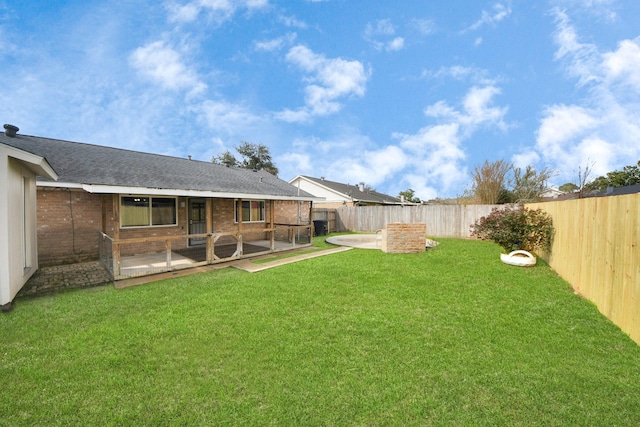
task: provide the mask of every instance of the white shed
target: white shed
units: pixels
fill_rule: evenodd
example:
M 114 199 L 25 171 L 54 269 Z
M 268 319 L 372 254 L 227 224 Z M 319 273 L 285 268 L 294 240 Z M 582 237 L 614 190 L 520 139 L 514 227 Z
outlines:
M 38 268 L 37 248 L 36 199 L 36 175 L 55 180 L 59 177 L 45 158 L 0 143 L 0 310 L 9 311 L 12 307 L 12 301 L 18 292 Z M 4 125 L 8 136 L 13 127 L 9 125 Z

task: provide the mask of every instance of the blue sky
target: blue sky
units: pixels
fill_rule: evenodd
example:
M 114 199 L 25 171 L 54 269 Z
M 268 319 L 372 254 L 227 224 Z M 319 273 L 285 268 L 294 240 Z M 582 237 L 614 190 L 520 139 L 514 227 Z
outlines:
M 21 133 L 185 157 L 206 161 L 243 141 L 267 145 L 285 181 L 302 174 L 353 184 L 361 181 L 391 196 L 411 187 L 421 199 L 461 195 L 470 185 L 470 172 L 486 160 L 506 159 L 519 166 L 549 167 L 557 171 L 552 184 L 577 181 L 579 167 L 592 166 L 594 177 L 640 160 L 640 3 L 636 0 L 447 1 L 305 0 L 200 0 L 150 1 L 146 0 L 0 1 L 0 80 L 2 84 L 1 121 L 19 126 Z

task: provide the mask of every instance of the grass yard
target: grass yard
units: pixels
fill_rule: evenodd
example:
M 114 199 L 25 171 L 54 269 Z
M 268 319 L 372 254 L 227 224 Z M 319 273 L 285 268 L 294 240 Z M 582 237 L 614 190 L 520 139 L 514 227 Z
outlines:
M 440 246 L 423 254 L 387 254 L 374 250 L 352 250 L 251 274 L 233 269 L 218 270 L 120 290 L 104 287 L 18 300 L 12 313 L 0 315 L 0 375 L 3 384 L 0 402 L 0 425 L 150 425 L 386 425 L 625 426 L 640 425 L 640 348 L 543 264 L 526 270 L 498 262 L 499 246 L 487 242 L 440 239 Z

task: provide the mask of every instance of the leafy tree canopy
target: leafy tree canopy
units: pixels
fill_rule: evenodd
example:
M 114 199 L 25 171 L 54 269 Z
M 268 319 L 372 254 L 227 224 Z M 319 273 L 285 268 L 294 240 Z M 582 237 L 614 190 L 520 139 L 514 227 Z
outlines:
M 417 197 L 415 197 L 415 192 L 413 189 L 409 188 L 409 189 L 402 191 L 400 191 L 398 197 L 401 198 L 404 196 L 405 201 L 411 203 L 421 203 L 421 200 Z
M 574 183 L 569 182 L 559 186 L 559 188 L 558 189 L 563 192 L 568 193 L 570 193 L 575 191 L 579 189 L 579 186 Z
M 640 161 L 638 161 L 637 165 L 624 166 L 622 170 L 618 170 L 606 173 L 606 176 L 600 176 L 586 186 L 590 190 L 605 190 L 609 187 L 620 187 L 637 184 L 640 184 Z
M 511 163 L 504 160 L 500 160 L 492 162 L 486 161 L 480 166 L 476 166 L 472 174 L 473 182 L 473 193 L 481 204 L 494 204 L 499 203 L 501 193 L 504 192 L 507 180 L 507 175 L 512 167 Z
M 536 169 L 529 165 L 523 170 L 520 168 L 513 168 L 513 183 L 511 191 L 513 202 L 520 203 L 538 202 L 547 188 L 547 182 L 554 172 L 549 169 L 545 168 L 540 171 L 536 171 Z
M 547 181 L 553 175 L 553 171 L 547 168 L 537 171 L 533 166 L 528 166 L 524 169 L 514 167 L 511 163 L 504 160 L 500 160 L 492 162 L 485 161 L 483 165 L 475 167 L 473 174 L 473 193 L 479 202 L 485 204 L 522 203 L 539 201 L 547 187 Z
M 228 150 L 221 154 L 212 158 L 212 163 L 221 164 L 232 167 L 237 166 L 242 168 L 259 170 L 263 169 L 268 172 L 277 176 L 278 169 L 272 160 L 269 148 L 261 144 L 254 144 L 244 141 L 238 146 L 234 147 L 236 151 L 240 154 L 242 160 L 239 160 Z

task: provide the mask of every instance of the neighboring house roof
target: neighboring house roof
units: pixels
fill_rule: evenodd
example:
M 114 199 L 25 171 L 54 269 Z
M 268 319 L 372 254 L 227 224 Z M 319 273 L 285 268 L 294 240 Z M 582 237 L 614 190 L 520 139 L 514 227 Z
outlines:
M 589 194 L 589 197 L 598 197 L 611 196 L 631 194 L 640 193 L 640 184 L 631 185 L 620 187 L 610 187 L 605 190 L 600 191 L 596 191 Z
M 316 200 L 312 195 L 301 191 L 288 183 L 265 171 L 256 171 L 219 165 L 212 163 L 89 144 L 19 134 L 12 137 L 0 133 L 0 143 L 43 157 L 47 160 L 59 176 L 58 182 L 54 184 L 49 179 L 40 177 L 37 185 L 46 186 L 80 188 L 93 193 L 123 193 L 156 194 L 213 197 L 225 197 L 304 200 Z
M 541 195 L 542 198 L 550 198 L 557 197 L 561 195 L 565 194 L 565 192 L 559 190 L 558 188 L 554 187 L 550 187 L 546 189 L 545 190 Z
M 583 194 L 581 198 L 603 197 L 623 195 L 640 193 L 640 184 L 635 184 L 627 186 L 619 187 L 610 187 L 604 190 L 598 191 L 588 191 Z M 557 197 L 549 198 L 543 198 L 542 201 L 560 201 L 571 200 L 580 198 L 580 195 L 577 191 L 572 193 L 566 193 L 561 195 Z
M 301 189 L 318 197 L 325 197 L 327 202 L 338 201 L 351 201 L 357 203 L 389 205 L 402 204 L 402 199 L 374 191 L 369 191 L 364 188 L 364 183 L 360 183 L 359 185 L 347 184 L 331 181 L 321 178 L 299 175 L 289 181 L 291 184 L 298 185 Z

